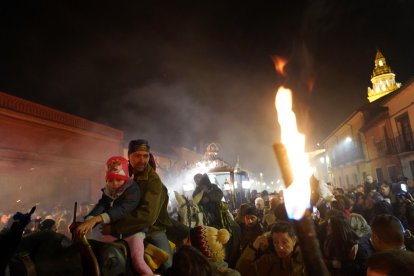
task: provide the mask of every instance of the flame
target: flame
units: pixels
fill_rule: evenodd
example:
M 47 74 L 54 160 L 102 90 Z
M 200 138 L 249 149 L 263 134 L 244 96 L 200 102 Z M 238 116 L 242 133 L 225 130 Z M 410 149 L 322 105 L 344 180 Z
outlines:
M 283 76 L 286 76 L 284 69 L 287 64 L 287 60 L 281 57 L 277 56 L 272 56 L 272 58 L 275 68 L 275 70 Z
M 306 210 L 310 205 L 310 197 L 311 193 L 310 184 L 310 179 L 312 172 L 308 157 L 305 151 L 305 136 L 297 131 L 296 118 L 295 114 L 292 110 L 292 91 L 282 86 L 278 90 L 275 101 L 278 119 L 281 129 L 281 141 L 286 149 L 290 163 L 293 176 L 293 183 L 284 191 L 285 205 L 289 218 L 297 220 L 302 218 Z

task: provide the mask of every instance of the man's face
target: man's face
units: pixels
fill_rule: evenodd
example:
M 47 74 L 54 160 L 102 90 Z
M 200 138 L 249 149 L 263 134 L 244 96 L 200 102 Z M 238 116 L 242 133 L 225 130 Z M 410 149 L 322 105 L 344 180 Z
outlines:
M 130 154 L 129 156 L 129 160 L 132 167 L 135 172 L 140 172 L 144 171 L 145 168 L 149 161 L 150 156 L 148 151 L 137 151 L 135 152 Z
M 387 196 L 385 197 L 389 196 L 390 192 L 390 187 L 387 185 L 381 185 L 380 189 L 380 193 L 384 196 Z
M 258 217 L 254 215 L 245 215 L 244 218 L 244 222 L 247 227 L 251 227 L 258 223 Z
M 288 233 L 276 232 L 272 234 L 272 242 L 278 256 L 278 257 L 282 258 L 290 256 L 294 249 L 294 247 L 296 243 L 296 238 L 294 238 L 290 237 Z

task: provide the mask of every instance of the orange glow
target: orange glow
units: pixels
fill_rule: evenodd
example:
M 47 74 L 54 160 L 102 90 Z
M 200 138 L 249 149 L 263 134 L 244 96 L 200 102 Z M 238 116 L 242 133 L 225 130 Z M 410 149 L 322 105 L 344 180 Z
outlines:
M 281 57 L 277 56 L 272 56 L 272 58 L 275 68 L 275 70 L 283 76 L 286 76 L 284 69 L 287 64 L 287 60 Z
M 293 182 L 284 192 L 284 196 L 286 208 L 289 218 L 297 220 L 302 218 L 306 210 L 310 205 L 310 197 L 311 193 L 310 188 L 310 179 L 312 172 L 308 156 L 305 151 L 305 136 L 298 132 L 295 113 L 292 110 L 292 91 L 282 86 L 277 91 L 275 102 L 277 113 L 277 118 L 281 128 L 281 141 L 286 149 L 293 176 Z
M 312 78 L 308 80 L 307 83 L 307 87 L 309 92 L 312 92 L 314 88 L 315 82 L 314 78 Z

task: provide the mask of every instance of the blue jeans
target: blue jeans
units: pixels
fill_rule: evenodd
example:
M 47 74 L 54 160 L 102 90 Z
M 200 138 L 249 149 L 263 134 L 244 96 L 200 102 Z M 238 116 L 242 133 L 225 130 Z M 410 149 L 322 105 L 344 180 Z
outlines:
M 146 240 L 150 243 L 166 251 L 169 255 L 169 259 L 159 267 L 160 272 L 165 272 L 168 268 L 172 266 L 172 257 L 173 253 L 167 237 L 165 232 L 159 232 L 157 233 L 151 234 L 151 236 L 146 237 Z

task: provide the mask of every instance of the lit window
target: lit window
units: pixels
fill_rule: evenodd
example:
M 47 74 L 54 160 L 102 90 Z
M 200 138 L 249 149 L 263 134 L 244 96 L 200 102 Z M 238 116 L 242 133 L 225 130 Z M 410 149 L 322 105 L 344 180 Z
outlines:
M 379 66 L 383 66 L 383 64 L 382 60 L 379 60 Z

